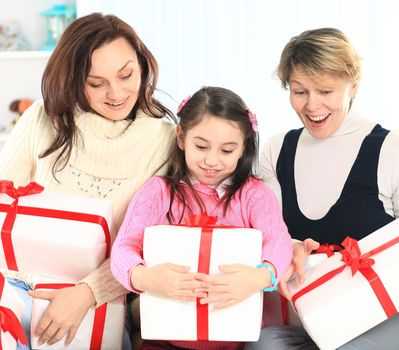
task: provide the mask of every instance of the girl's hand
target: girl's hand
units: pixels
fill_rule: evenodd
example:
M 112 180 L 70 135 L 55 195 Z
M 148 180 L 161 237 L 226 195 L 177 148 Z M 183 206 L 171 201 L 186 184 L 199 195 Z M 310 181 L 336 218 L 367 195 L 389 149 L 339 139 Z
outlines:
M 51 302 L 34 331 L 35 335 L 39 337 L 38 342 L 40 345 L 46 342 L 50 345 L 59 341 L 67 334 L 65 345 L 68 345 L 73 339 L 82 321 L 90 308 L 95 305 L 95 298 L 90 288 L 87 284 L 83 283 L 75 286 L 52 291 L 30 291 L 29 294 L 34 298 L 49 300 Z
M 307 256 L 314 250 L 319 248 L 320 243 L 312 239 L 308 238 L 302 242 L 298 242 L 294 244 L 293 249 L 293 259 L 291 264 L 284 275 L 281 279 L 279 283 L 279 289 L 281 294 L 290 300 L 291 296 L 287 286 L 288 279 L 289 281 L 291 277 L 295 272 L 297 274 L 299 283 L 303 283 L 305 279 L 304 267 L 304 263 Z
M 229 265 L 224 265 L 219 267 L 221 274 L 211 275 L 197 273 L 196 278 L 201 281 L 205 282 L 209 284 L 208 290 L 208 296 L 201 298 L 200 303 L 203 304 L 214 304 L 214 309 L 219 309 L 234 305 L 250 297 L 253 293 L 257 292 L 270 285 L 271 285 L 271 279 L 270 272 L 265 268 L 258 268 L 241 264 L 231 264 Z
M 142 265 L 137 265 L 133 270 L 131 276 L 131 283 L 134 288 L 138 290 L 144 291 L 174 299 L 189 301 L 194 301 L 198 297 L 202 297 L 207 295 L 201 290 L 209 285 L 205 282 L 195 280 L 196 273 L 189 273 L 190 266 L 177 265 L 170 263 L 165 263 L 150 267 L 146 267 Z

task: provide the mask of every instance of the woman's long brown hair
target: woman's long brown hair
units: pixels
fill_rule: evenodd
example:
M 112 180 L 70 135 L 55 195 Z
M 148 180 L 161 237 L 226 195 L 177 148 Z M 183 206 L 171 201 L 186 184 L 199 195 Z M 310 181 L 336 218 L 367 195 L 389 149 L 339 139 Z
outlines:
M 47 149 L 39 155 L 45 157 L 58 151 L 52 170 L 54 178 L 57 171 L 65 167 L 71 155 L 73 145 L 77 136 L 77 130 L 74 117 L 77 108 L 85 112 L 92 111 L 85 93 L 85 83 L 91 68 L 91 58 L 94 50 L 119 38 L 125 38 L 136 52 L 141 70 L 141 85 L 137 102 L 127 118 L 134 121 L 138 109 L 142 110 L 151 117 L 161 118 L 166 115 L 174 120 L 174 114 L 153 97 L 158 77 L 158 66 L 156 60 L 135 32 L 132 27 L 114 15 L 103 15 L 99 13 L 94 13 L 78 19 L 69 25 L 61 37 L 59 42 L 48 62 L 43 75 L 41 86 L 45 110 L 57 132 L 56 136 Z

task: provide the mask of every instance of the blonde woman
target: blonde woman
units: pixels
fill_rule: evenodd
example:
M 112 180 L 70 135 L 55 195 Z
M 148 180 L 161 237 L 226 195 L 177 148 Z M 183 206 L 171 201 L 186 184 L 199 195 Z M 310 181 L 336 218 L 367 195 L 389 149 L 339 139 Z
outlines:
M 283 216 L 292 237 L 303 241 L 294 246 L 294 257 L 291 272 L 296 270 L 303 279 L 303 262 L 306 255 L 320 243 L 340 244 L 349 232 L 352 237 L 360 239 L 399 217 L 399 136 L 367 120 L 353 108 L 361 73 L 360 59 L 350 40 L 340 30 L 332 28 L 322 28 L 307 31 L 291 39 L 283 50 L 278 68 L 278 75 L 284 88 L 289 90 L 291 105 L 303 124 L 303 128 L 272 137 L 264 147 L 261 157 L 261 170 L 264 181 L 272 188 L 282 204 Z M 317 348 L 303 328 L 284 326 L 264 328 L 259 343 L 247 345 L 247 349 L 300 350 Z M 344 345 L 341 350 L 397 349 L 397 334 L 399 330 L 399 317 L 395 316 Z M 288 294 L 283 281 L 280 288 Z

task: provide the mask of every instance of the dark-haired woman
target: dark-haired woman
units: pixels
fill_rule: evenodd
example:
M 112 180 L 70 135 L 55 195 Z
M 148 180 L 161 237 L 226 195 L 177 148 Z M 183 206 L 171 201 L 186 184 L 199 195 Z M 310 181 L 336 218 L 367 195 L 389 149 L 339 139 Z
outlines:
M 111 230 L 114 236 L 120 225 L 129 201 L 138 188 L 151 176 L 162 171 L 174 134 L 174 126 L 162 118 L 171 114 L 162 104 L 153 98 L 158 76 L 158 67 L 155 59 L 131 27 L 115 16 L 95 13 L 78 19 L 67 28 L 50 58 L 45 70 L 42 81 L 43 101 L 37 101 L 26 111 L 13 130 L 0 156 L 0 178 L 12 180 L 17 185 L 25 185 L 30 181 L 36 181 L 48 190 L 78 195 L 110 199 L 113 205 L 113 226 Z M 70 343 L 90 307 L 102 304 L 128 292 L 112 277 L 108 259 L 100 267 L 80 282 L 77 286 L 49 292 L 28 292 L 32 297 L 50 300 L 50 304 L 35 330 L 40 342 L 54 343 L 66 336 L 66 344 Z M 15 275 L 10 280 L 19 290 L 28 288 L 30 280 L 27 276 Z M 28 306 L 25 320 L 27 331 L 29 331 L 30 311 Z

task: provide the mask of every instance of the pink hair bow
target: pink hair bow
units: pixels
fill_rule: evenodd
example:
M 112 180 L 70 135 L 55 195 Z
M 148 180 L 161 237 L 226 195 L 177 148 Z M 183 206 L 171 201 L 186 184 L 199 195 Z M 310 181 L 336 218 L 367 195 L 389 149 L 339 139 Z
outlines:
M 248 110 L 248 116 L 251 123 L 252 129 L 255 132 L 257 132 L 258 128 L 257 126 L 257 122 L 256 115 L 250 110 Z
M 179 106 L 178 105 L 177 113 L 180 113 L 181 111 L 187 103 L 191 98 L 190 94 L 189 96 L 188 96 L 181 102 Z

